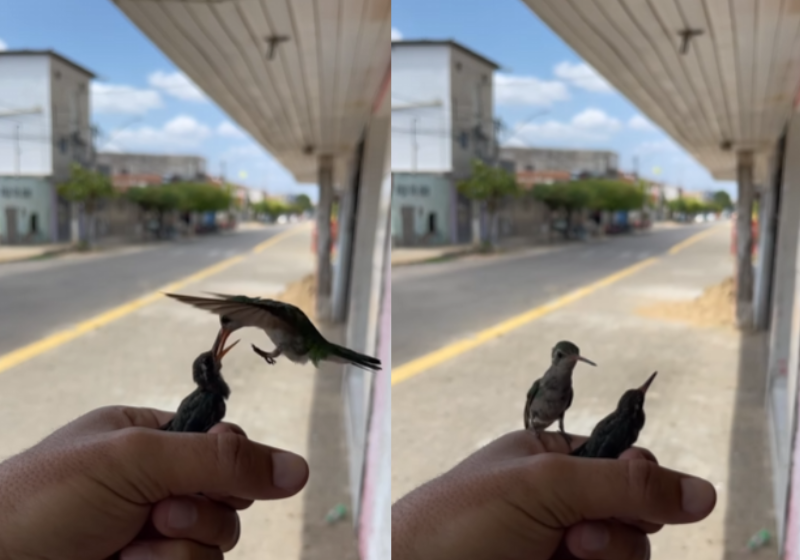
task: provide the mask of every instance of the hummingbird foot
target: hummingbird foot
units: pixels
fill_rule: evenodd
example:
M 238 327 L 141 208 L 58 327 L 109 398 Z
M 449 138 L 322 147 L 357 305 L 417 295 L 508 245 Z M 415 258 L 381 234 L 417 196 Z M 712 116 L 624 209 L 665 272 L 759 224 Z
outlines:
M 264 351 L 253 344 L 251 344 L 252 348 L 255 353 L 263 358 L 268 364 L 273 365 L 277 362 L 275 359 L 280 355 L 280 351 L 276 349 L 276 350 L 271 353 Z
M 571 449 L 572 438 L 565 432 L 564 427 L 564 421 L 563 423 L 564 418 L 563 413 L 562 415 L 559 419 L 559 431 L 564 438 L 567 444 L 568 449 L 572 450 Z

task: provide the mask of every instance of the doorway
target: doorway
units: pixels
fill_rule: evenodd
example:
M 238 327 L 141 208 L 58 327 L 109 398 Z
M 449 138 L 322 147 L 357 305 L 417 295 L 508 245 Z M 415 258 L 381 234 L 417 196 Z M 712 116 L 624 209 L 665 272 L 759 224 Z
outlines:
M 432 235 L 436 233 L 437 229 L 436 225 L 436 214 L 432 212 L 430 212 L 428 218 L 428 234 Z
M 401 206 L 402 224 L 402 238 L 404 246 L 410 246 L 414 245 L 415 239 L 415 208 L 412 206 Z
M 18 243 L 18 235 L 17 208 L 13 207 L 6 207 L 5 211 L 6 225 L 6 243 L 10 245 L 14 245 Z

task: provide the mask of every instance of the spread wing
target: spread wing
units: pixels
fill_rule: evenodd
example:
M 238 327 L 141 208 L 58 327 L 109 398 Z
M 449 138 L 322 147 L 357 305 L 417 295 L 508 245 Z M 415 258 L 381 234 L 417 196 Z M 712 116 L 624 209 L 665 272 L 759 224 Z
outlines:
M 297 331 L 297 323 L 293 321 L 292 312 L 285 309 L 286 304 L 269 300 L 255 299 L 242 296 L 227 296 L 214 294 L 223 299 L 221 299 L 167 293 L 166 295 L 172 298 L 195 307 L 206 310 L 221 316 L 226 316 L 243 326 L 260 328 L 267 332 L 276 331 Z M 302 310 L 296 310 L 302 314 Z
M 528 392 L 524 412 L 524 424 L 526 429 L 531 429 L 531 420 L 530 409 L 533 403 L 535 397 L 538 392 L 540 385 L 541 379 L 537 379 L 534 383 Z

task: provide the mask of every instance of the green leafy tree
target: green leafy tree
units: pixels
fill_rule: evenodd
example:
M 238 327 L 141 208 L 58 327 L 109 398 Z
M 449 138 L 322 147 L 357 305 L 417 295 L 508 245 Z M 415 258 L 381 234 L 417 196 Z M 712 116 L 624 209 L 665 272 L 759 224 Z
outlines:
M 490 226 L 490 237 L 489 242 L 490 246 L 495 246 L 497 237 L 497 226 L 496 219 L 498 210 L 501 203 L 505 198 L 518 196 L 521 192 L 514 175 L 501 168 L 490 166 L 477 159 L 472 161 L 472 173 L 469 179 L 462 181 L 458 184 L 458 191 L 464 196 L 472 200 L 480 201 L 484 203 L 488 214 Z
M 310 211 L 313 209 L 313 205 L 309 196 L 305 194 L 300 194 L 295 197 L 294 204 L 295 209 L 298 213 L 302 213 Z
M 205 183 L 178 182 L 170 185 L 179 195 L 180 201 L 177 208 L 185 212 L 216 212 L 230 209 L 234 201 L 234 197 L 231 188 L 227 186 L 221 186 Z
M 719 191 L 715 191 L 712 196 L 714 204 L 722 210 L 732 210 L 734 205 L 730 196 L 726 191 L 721 190 Z
M 165 216 L 167 212 L 177 210 L 181 204 L 181 193 L 176 189 L 174 184 L 165 184 L 163 185 L 153 185 L 145 187 L 134 187 L 127 190 L 124 197 L 136 204 L 143 210 L 147 212 L 151 211 L 156 213 L 158 217 L 158 227 L 159 235 L 163 234 L 165 227 Z
M 279 216 L 285 214 L 290 213 L 292 209 L 290 206 L 282 201 L 273 199 L 265 199 L 253 205 L 254 211 L 259 215 L 265 215 L 269 216 L 274 220 Z
M 114 197 L 116 193 L 109 178 L 101 173 L 87 169 L 74 162 L 71 167 L 70 179 L 57 187 L 58 194 L 65 200 L 72 202 L 82 203 L 86 214 L 88 223 L 86 244 L 90 247 L 94 244 L 95 234 L 95 214 L 101 201 Z

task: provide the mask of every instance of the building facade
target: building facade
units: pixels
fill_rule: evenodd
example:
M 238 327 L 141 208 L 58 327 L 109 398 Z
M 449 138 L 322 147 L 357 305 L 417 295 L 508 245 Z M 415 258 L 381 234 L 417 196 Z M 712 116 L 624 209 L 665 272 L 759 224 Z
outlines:
M 598 176 L 613 174 L 617 173 L 619 157 L 617 153 L 610 151 L 557 149 L 551 148 L 536 148 L 503 146 L 500 150 L 501 159 L 513 162 L 516 173 L 529 172 L 567 172 L 575 175 L 586 174 Z
M 90 83 L 94 75 L 89 71 L 52 51 L 2 51 L 0 55 L 0 243 L 8 244 L 68 241 L 70 234 L 70 207 L 58 198 L 55 186 L 68 179 L 72 162 L 88 166 L 94 161 L 93 132 L 90 122 Z
M 495 121 L 493 115 L 493 73 L 498 67 L 495 63 L 453 41 L 394 41 L 392 45 L 392 169 L 394 185 L 392 212 L 392 240 L 395 245 L 441 244 L 468 242 L 471 238 L 471 203 L 457 192 L 457 183 L 469 176 L 473 159 L 494 163 L 498 160 Z
M 206 178 L 206 161 L 204 157 L 185 155 L 166 155 L 102 152 L 97 154 L 96 163 L 98 170 L 111 176 L 126 175 L 159 175 L 166 181 L 178 179 L 187 181 Z

